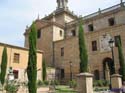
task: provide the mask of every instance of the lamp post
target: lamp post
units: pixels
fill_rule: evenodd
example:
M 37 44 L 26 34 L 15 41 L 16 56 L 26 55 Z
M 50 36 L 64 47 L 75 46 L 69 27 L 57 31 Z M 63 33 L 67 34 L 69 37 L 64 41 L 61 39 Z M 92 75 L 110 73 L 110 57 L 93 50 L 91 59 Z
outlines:
M 72 62 L 70 60 L 69 64 L 70 62 L 70 81 L 72 81 Z
M 109 41 L 109 45 L 111 49 L 111 52 L 112 52 L 112 61 L 113 61 L 113 74 L 117 73 L 115 72 L 115 63 L 114 63 L 114 51 L 113 51 L 113 47 L 114 47 L 114 40 L 113 39 L 110 39 L 110 41 Z M 110 90 L 112 89 L 112 85 L 111 85 L 111 70 L 110 70 L 110 84 L 109 85 Z M 111 68 L 110 69 L 111 69 Z
M 114 53 L 113 49 L 114 45 L 114 41 L 115 40 L 111 39 L 110 38 L 109 45 L 111 49 L 112 55 L 113 67 L 113 74 L 117 73 L 116 72 L 116 71 L 115 68 L 116 70 L 114 59 Z

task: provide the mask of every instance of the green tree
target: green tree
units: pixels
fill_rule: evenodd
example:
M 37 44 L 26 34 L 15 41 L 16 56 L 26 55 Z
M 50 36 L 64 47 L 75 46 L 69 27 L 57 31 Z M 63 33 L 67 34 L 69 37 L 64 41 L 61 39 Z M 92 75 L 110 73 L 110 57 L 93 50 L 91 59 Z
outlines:
M 88 70 L 88 56 L 85 42 L 85 36 L 82 24 L 81 20 L 80 22 L 79 27 L 79 44 L 80 58 L 80 72 L 87 72 Z
M 122 80 L 125 81 L 125 61 L 123 53 L 122 45 L 120 41 L 120 39 L 118 39 L 117 43 L 118 41 L 118 51 L 119 57 L 120 69 L 120 73 L 122 76 Z
M 33 23 L 31 26 L 31 30 L 29 34 L 29 52 L 28 65 L 27 69 L 28 83 L 28 87 L 29 93 L 37 93 L 36 81 L 37 79 L 37 61 L 36 46 L 36 41 L 37 37 L 36 28 L 34 22 Z
M 42 68 L 42 73 L 43 81 L 47 80 L 46 79 L 46 63 L 44 58 L 43 57 Z
M 2 86 L 4 86 L 5 80 L 6 71 L 7 67 L 7 49 L 8 48 L 4 47 L 2 55 L 1 66 L 1 68 L 0 79 Z

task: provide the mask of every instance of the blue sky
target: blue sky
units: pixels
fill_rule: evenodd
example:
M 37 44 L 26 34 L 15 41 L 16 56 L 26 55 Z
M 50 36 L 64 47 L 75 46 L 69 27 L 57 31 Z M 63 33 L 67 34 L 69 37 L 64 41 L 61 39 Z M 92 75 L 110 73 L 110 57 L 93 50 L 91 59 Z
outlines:
M 56 9 L 56 0 L 0 0 L 0 35 L 0 42 L 6 43 L 19 46 L 23 46 L 24 44 L 24 38 L 23 34 L 25 30 L 26 26 L 26 25 L 30 25 L 32 21 L 36 19 L 39 13 L 41 19 L 42 17 L 50 13 L 54 10 Z M 110 7 L 110 6 L 118 4 L 121 1 L 119 0 L 69 0 L 68 6 L 71 11 L 74 11 L 75 14 L 84 16 L 92 13 L 98 11 L 98 8 L 104 9 Z

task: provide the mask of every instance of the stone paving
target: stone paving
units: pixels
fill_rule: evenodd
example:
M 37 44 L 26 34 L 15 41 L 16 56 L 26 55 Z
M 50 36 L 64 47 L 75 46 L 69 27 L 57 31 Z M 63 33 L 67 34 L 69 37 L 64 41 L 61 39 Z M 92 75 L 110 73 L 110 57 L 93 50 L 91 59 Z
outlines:
M 95 93 L 113 93 L 115 92 L 107 91 L 103 91 L 99 92 L 92 92 Z
M 42 87 L 44 88 L 39 88 L 37 89 L 37 93 L 49 93 L 49 87 Z M 20 87 L 19 91 L 16 93 L 28 93 L 28 89 L 25 87 Z M 95 91 L 92 93 L 115 93 L 110 91 L 105 91 L 95 92 Z M 2 93 L 1 90 L 0 93 Z M 4 93 L 6 93 L 5 90 Z
M 48 93 L 49 92 L 49 88 L 47 87 L 43 88 L 39 88 L 37 89 L 37 93 Z M 28 89 L 23 87 L 22 89 L 21 87 L 17 93 L 28 93 Z
M 37 93 L 49 93 L 49 88 L 38 88 L 37 91 Z M 102 91 L 98 92 L 92 92 L 95 93 L 113 93 L 115 92 L 107 91 Z M 27 91 L 25 90 L 21 91 L 18 91 L 18 93 L 28 93 L 28 89 Z

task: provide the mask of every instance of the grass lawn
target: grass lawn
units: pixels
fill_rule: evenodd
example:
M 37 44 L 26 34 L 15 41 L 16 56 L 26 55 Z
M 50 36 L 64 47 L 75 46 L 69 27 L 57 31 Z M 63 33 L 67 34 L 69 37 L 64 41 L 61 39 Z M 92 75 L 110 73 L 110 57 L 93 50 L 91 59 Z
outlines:
M 78 93 L 76 92 L 71 88 L 68 87 L 70 86 L 56 86 L 56 93 Z

